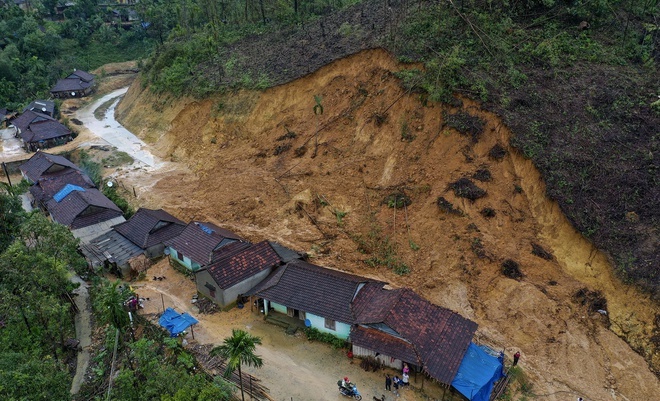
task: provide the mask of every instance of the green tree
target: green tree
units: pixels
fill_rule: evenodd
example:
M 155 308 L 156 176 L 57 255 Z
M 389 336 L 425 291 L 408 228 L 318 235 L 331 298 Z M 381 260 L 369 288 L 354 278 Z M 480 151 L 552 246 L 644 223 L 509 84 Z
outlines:
M 225 377 L 230 377 L 233 372 L 237 369 L 239 374 L 239 381 L 241 392 L 242 400 L 245 401 L 242 380 L 241 365 L 244 364 L 260 368 L 263 364 L 263 359 L 254 353 L 256 346 L 261 344 L 261 338 L 253 336 L 245 331 L 238 329 L 233 329 L 231 337 L 225 338 L 223 344 L 212 349 L 210 353 L 211 356 L 220 356 L 226 360 L 227 367 L 225 373 Z

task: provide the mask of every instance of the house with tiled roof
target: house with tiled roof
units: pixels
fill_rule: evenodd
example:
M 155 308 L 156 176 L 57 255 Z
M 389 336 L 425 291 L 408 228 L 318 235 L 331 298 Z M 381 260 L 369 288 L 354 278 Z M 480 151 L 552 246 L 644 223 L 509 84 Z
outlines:
M 95 188 L 95 185 L 89 177 L 83 172 L 79 170 L 71 168 L 65 168 L 52 173 L 43 175 L 29 188 L 29 192 L 32 198 L 32 206 L 40 208 L 45 210 L 47 202 L 58 192 L 64 188 L 68 184 L 84 188 Z
M 11 124 L 15 127 L 15 136 L 21 138 L 24 147 L 26 151 L 31 152 L 41 149 L 45 149 L 64 144 L 73 140 L 73 135 L 70 130 L 55 119 L 43 113 L 27 110 L 19 116 L 12 120 Z
M 126 221 L 120 209 L 96 188 L 84 188 L 73 185 L 67 184 L 46 203 L 47 210 L 52 220 L 65 226 L 69 227 L 74 237 L 79 238 L 82 243 L 87 243 L 93 239 L 109 231 L 113 226 Z
M 224 308 L 235 303 L 240 295 L 244 294 L 260 282 L 276 268 L 282 264 L 282 259 L 269 242 L 264 241 L 256 244 L 244 242 L 236 242 L 223 247 L 221 252 L 217 253 L 217 258 L 209 265 L 200 269 L 195 272 L 195 278 L 198 292 Z
M 151 259 L 163 255 L 165 247 L 165 242 L 170 240 L 180 235 L 186 227 L 185 223 L 162 209 L 155 210 L 144 208 L 140 208 L 129 220 L 114 227 L 114 230 L 128 239 L 137 246 L 144 250 L 144 254 Z
M 80 171 L 79 167 L 64 157 L 40 151 L 38 151 L 27 161 L 18 167 L 22 175 L 29 183 L 35 183 L 43 176 L 59 174 L 64 170 L 68 169 L 72 169 Z
M 35 100 L 28 105 L 24 108 L 23 112 L 30 111 L 45 114 L 51 117 L 55 117 L 55 104 L 53 101 L 45 100 Z
M 265 279 L 245 294 L 263 299 L 264 305 L 264 312 L 267 316 L 271 311 L 289 315 L 304 320 L 305 324 L 322 332 L 329 333 L 339 338 L 347 339 L 349 335 L 351 326 L 356 322 L 351 309 L 351 303 L 363 288 L 370 286 L 382 287 L 384 283 L 358 276 L 314 265 L 300 260 L 294 260 L 277 269 Z
M 451 385 L 477 329 L 477 324 L 448 309 L 432 304 L 409 289 L 397 289 L 391 290 L 368 285 L 352 302 L 352 309 L 355 319 L 355 324 L 349 338 L 354 356 L 371 356 L 379 359 L 386 365 L 400 370 L 404 362 L 425 373 L 442 384 Z
M 183 266 L 190 271 L 196 271 L 205 266 L 209 265 L 214 259 L 214 254 L 218 252 L 221 248 L 235 242 L 244 242 L 245 240 L 238 235 L 230 231 L 208 222 L 192 221 L 185 228 L 178 236 L 172 239 L 165 241 L 165 254 L 170 255 L 170 261 L 179 265 Z
M 74 72 L 65 78 L 58 80 L 55 86 L 49 91 L 54 98 L 69 98 L 86 96 L 92 92 L 95 82 L 93 75 L 83 70 L 74 70 Z

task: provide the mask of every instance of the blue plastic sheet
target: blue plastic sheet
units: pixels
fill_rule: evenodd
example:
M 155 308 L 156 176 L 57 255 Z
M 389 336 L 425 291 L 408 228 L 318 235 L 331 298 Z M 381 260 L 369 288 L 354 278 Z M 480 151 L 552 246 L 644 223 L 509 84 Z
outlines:
M 489 401 L 490 396 L 495 382 L 503 377 L 503 365 L 501 359 L 496 357 L 492 356 L 475 344 L 471 343 L 462 361 L 458 371 L 452 383 L 452 386 L 471 401 Z
M 192 325 L 198 323 L 197 320 L 187 313 L 179 314 L 175 310 L 171 308 L 167 308 L 159 320 L 159 324 L 170 332 L 171 337 L 175 337 Z
M 64 198 L 72 192 L 75 191 L 85 192 L 85 189 L 79 186 L 78 186 L 71 184 L 66 184 L 61 190 L 56 193 L 53 197 L 57 203 L 61 202 Z

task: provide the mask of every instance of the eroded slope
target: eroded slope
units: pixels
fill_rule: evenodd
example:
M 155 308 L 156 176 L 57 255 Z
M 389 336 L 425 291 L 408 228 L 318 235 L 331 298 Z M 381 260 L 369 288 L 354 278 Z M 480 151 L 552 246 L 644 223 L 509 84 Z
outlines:
M 656 367 L 660 364 L 651 340 L 657 308 L 646 297 L 614 279 L 606 258 L 572 229 L 555 204 L 545 198 L 543 181 L 530 162 L 508 147 L 510 133 L 498 118 L 465 99 L 452 107 L 424 102 L 418 95 L 403 92 L 393 72 L 400 68 L 385 51 L 373 50 L 340 60 L 302 79 L 260 93 L 244 92 L 203 100 L 154 97 L 136 81 L 119 108 L 122 123 L 155 147 L 161 156 L 184 165 L 194 173 L 172 172 L 152 175 L 134 183 L 142 205 L 165 208 L 184 219 L 210 219 L 255 241 L 267 238 L 310 253 L 315 263 L 386 280 L 397 286 L 409 286 L 437 304 L 449 307 L 478 322 L 480 339 L 496 347 L 523 350 L 522 367 L 534 377 L 536 393 L 558 400 L 574 391 L 598 399 L 651 399 L 660 392 L 658 381 L 642 358 L 616 335 L 622 335 Z M 465 177 L 485 191 L 487 196 L 471 201 L 456 195 L 449 185 Z M 402 209 L 388 208 L 387 196 L 403 192 L 413 203 Z M 509 259 L 517 263 L 523 276 L 517 280 L 503 276 L 501 264 Z M 532 242 L 554 255 L 550 261 L 532 254 Z M 412 270 L 405 276 L 396 275 L 385 263 Z M 597 291 L 606 299 L 607 318 L 592 308 L 604 307 Z M 322 115 L 316 106 L 314 95 L 321 95 Z M 491 152 L 499 144 L 505 152 Z

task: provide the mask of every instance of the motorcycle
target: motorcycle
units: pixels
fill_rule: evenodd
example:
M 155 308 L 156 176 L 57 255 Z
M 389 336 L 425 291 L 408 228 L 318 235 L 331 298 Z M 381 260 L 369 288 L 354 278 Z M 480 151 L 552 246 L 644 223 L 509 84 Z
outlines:
M 341 380 L 337 382 L 337 383 L 339 391 L 342 395 L 349 397 L 353 397 L 354 399 L 358 401 L 362 400 L 362 397 L 359 392 L 355 384 L 351 383 L 346 387 L 342 385 L 342 381 Z

